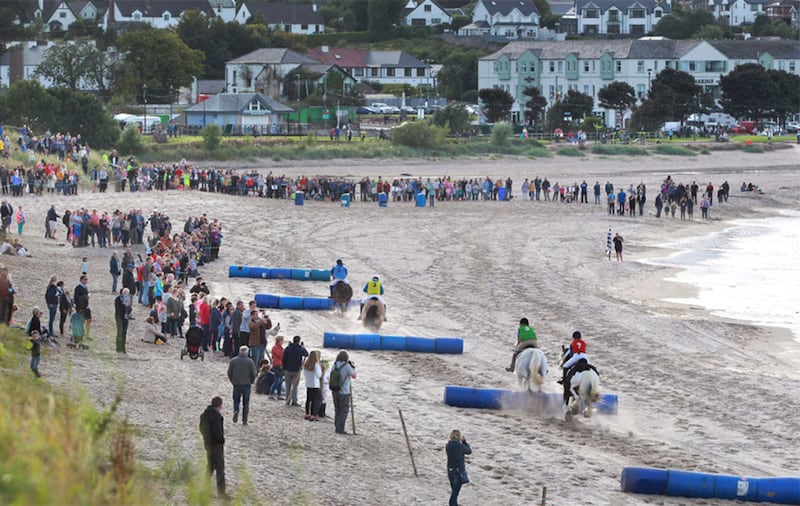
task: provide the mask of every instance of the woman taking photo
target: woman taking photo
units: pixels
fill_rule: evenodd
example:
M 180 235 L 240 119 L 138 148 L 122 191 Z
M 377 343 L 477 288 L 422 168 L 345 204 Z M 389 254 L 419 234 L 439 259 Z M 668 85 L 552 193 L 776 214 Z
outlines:
M 461 486 L 469 481 L 466 473 L 464 456 L 473 453 L 465 438 L 457 428 L 451 431 L 449 440 L 446 446 L 448 477 L 451 488 L 451 493 L 449 501 L 449 506 L 459 506 L 457 501 Z

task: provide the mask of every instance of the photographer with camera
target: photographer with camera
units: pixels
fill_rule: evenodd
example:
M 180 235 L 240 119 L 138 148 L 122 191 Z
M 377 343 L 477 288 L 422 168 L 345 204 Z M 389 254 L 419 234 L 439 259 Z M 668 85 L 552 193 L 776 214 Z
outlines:
M 304 348 L 300 336 L 294 336 L 292 342 L 286 348 L 283 353 L 283 367 L 286 385 L 286 405 L 299 406 L 298 398 L 298 385 L 304 358 L 309 355 L 308 351 Z
M 190 290 L 190 294 L 198 294 L 203 293 L 209 296 L 210 291 L 205 282 L 204 282 L 202 277 L 198 276 L 195 281 L 197 282 L 192 286 Z
M 335 414 L 334 419 L 336 434 L 348 434 L 345 430 L 346 421 L 349 414 L 351 393 L 351 380 L 356 378 L 356 368 L 354 363 L 349 359 L 349 355 L 346 351 L 342 350 L 337 355 L 331 374 L 330 388 L 333 394 Z

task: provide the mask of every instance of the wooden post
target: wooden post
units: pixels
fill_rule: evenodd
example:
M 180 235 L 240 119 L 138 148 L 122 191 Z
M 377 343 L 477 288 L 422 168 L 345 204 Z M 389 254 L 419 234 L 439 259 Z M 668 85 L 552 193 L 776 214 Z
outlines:
M 399 414 L 404 434 L 408 450 L 412 465 L 415 477 L 418 477 L 418 472 L 415 463 L 412 450 L 406 428 L 402 412 L 399 408 L 398 410 Z
M 545 485 L 542 490 L 541 506 L 545 506 L 546 504 L 547 498 L 546 500 L 547 488 Z
M 356 436 L 356 427 L 354 410 L 353 393 L 352 385 L 351 383 L 350 392 L 350 402 L 351 420 L 352 434 Z

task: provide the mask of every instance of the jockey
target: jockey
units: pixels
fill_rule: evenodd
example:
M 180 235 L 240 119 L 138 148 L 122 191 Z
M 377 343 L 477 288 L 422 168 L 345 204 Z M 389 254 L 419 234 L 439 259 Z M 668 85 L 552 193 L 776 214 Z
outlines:
M 590 364 L 586 350 L 586 344 L 583 340 L 580 331 L 575 331 L 572 336 L 573 340 L 570 344 L 570 347 L 565 354 L 563 360 L 563 376 L 559 383 L 562 383 L 567 390 L 571 379 L 575 373 L 591 369 L 597 372 L 596 368 Z
M 505 368 L 509 372 L 513 372 L 515 367 L 516 356 L 523 350 L 527 348 L 538 348 L 538 342 L 535 330 L 531 327 L 527 318 L 521 318 L 517 334 L 517 340 L 510 367 Z
M 343 261 L 341 259 L 337 259 L 336 263 L 330 271 L 332 279 L 330 285 L 330 289 L 331 297 L 333 297 L 333 292 L 335 285 L 341 282 L 349 285 L 347 279 L 348 269 L 343 265 Z
M 384 294 L 384 290 L 382 284 L 377 276 L 374 276 L 371 280 L 366 283 L 362 291 L 368 295 L 361 300 L 361 308 L 363 311 L 363 307 L 366 302 L 371 299 L 377 299 L 384 307 L 384 314 L 386 310 L 386 305 L 382 295 Z

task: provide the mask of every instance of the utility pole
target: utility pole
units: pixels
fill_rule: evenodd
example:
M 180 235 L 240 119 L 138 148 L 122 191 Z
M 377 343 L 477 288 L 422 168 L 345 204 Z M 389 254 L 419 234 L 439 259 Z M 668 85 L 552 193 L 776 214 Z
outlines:
M 142 95 L 144 110 L 144 119 L 142 129 L 142 133 L 145 134 L 147 133 L 147 111 L 146 107 L 147 103 L 147 85 L 143 83 L 142 88 Z

